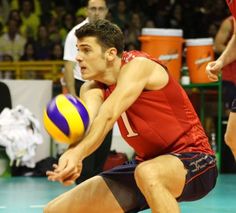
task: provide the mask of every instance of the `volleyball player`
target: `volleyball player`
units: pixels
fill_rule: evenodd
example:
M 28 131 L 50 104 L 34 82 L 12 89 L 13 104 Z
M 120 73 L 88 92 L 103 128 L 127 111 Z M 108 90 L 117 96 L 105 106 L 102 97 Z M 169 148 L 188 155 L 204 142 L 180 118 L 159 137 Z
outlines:
M 83 78 L 89 80 L 82 86 L 81 97 L 87 105 L 91 113 L 92 125 L 87 135 L 76 145 L 67 150 L 61 157 L 54 170 L 46 172 L 50 181 L 58 181 L 66 185 L 72 184 L 80 174 L 83 159 L 97 149 L 101 144 L 105 136 L 117 120 L 122 135 L 127 143 L 134 148 L 137 155 L 133 161 L 104 172 L 84 182 L 50 202 L 44 209 L 45 213 L 68 212 L 72 213 L 83 212 L 109 213 L 128 212 L 136 212 L 150 207 L 152 212 L 175 213 L 180 212 L 178 202 L 196 200 L 202 198 L 214 188 L 217 176 L 216 160 L 200 121 L 185 92 L 179 84 L 169 73 L 166 67 L 158 61 L 144 53 L 137 51 L 123 52 L 123 34 L 117 26 L 106 20 L 101 20 L 86 24 L 76 31 L 78 52 L 77 59 L 80 65 Z
M 210 80 L 216 81 L 218 80 L 218 76 L 222 68 L 236 60 L 236 30 L 235 26 L 236 22 L 235 23 L 236 13 L 236 1 L 234 0 L 226 0 L 227 3 L 231 12 L 234 17 L 234 32 L 227 46 L 223 52 L 217 60 L 209 63 L 208 64 L 206 68 L 206 71 Z M 236 97 L 234 97 L 231 108 L 231 112 L 230 112 L 226 130 L 225 135 L 225 140 L 226 144 L 230 147 L 235 159 L 236 159 L 236 133 L 235 135 L 236 127 Z

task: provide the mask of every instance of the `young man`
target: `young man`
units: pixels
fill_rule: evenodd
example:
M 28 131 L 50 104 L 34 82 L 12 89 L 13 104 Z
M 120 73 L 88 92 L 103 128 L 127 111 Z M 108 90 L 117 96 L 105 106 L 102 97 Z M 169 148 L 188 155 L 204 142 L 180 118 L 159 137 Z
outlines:
M 234 0 L 226 0 L 227 3 L 231 12 L 234 17 L 234 32 L 227 46 L 223 52 L 217 60 L 209 63 L 206 68 L 206 73 L 207 71 L 208 76 L 212 81 L 216 81 L 218 80 L 218 76 L 223 67 L 224 67 L 236 60 L 236 29 L 235 25 L 236 11 L 236 1 Z M 236 98 L 234 98 L 231 108 L 231 112 L 230 112 L 227 126 L 225 136 L 225 140 L 226 144 L 230 147 L 233 154 L 236 160 L 236 136 L 235 132 L 236 128 Z
M 126 142 L 133 147 L 137 155 L 133 161 L 100 174 L 82 183 L 72 190 L 51 201 L 45 208 L 45 213 L 60 212 L 81 212 L 112 213 L 138 211 L 150 207 L 153 212 L 173 213 L 180 212 L 178 201 L 190 201 L 202 198 L 215 186 L 217 175 L 216 161 L 214 154 L 209 145 L 208 139 L 194 110 L 183 88 L 169 74 L 167 68 L 155 59 L 150 57 L 146 54 L 138 51 L 123 52 L 124 39 L 121 30 L 115 25 L 105 20 L 100 20 L 94 23 L 86 24 L 75 32 L 78 39 L 77 46 L 79 50 L 77 58 L 80 65 L 83 78 L 89 80 L 82 86 L 81 97 L 88 106 L 92 121 L 90 128 L 86 136 L 73 147 L 69 148 L 61 157 L 58 165 L 55 165 L 55 170 L 46 172 L 50 181 L 59 181 L 65 185 L 72 184 L 80 174 L 83 159 L 97 149 L 101 144 L 105 136 L 117 120 L 122 135 Z
M 87 5 L 87 13 L 88 17 L 81 23 L 75 26 L 68 34 L 66 38 L 64 49 L 64 54 L 63 58 L 65 62 L 64 78 L 65 78 L 66 87 L 69 93 L 75 96 L 79 96 L 81 86 L 84 82 L 80 72 L 80 65 L 76 62 L 77 50 L 76 46 L 77 40 L 75 35 L 75 31 L 85 24 L 89 22 L 93 22 L 99 19 L 103 19 L 106 17 L 108 10 L 105 0 L 88 0 Z M 77 179 L 76 183 L 78 184 L 91 177 L 101 172 L 110 150 L 112 138 L 112 129 L 107 135 L 101 147 L 92 154 L 85 159 L 84 163 L 83 170 L 80 177 Z

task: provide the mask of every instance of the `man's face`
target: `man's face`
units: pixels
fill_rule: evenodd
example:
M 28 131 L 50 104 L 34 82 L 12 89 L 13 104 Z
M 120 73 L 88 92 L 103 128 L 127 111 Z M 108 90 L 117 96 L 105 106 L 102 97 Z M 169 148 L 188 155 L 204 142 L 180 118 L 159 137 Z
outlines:
M 79 63 L 81 70 L 82 77 L 86 80 L 101 80 L 102 77 L 106 68 L 106 64 L 105 53 L 103 52 L 101 47 L 97 41 L 95 37 L 85 37 L 77 41 L 77 47 L 79 50 L 76 58 Z
M 88 15 L 89 21 L 93 22 L 99 19 L 105 19 L 105 18 L 107 14 L 108 10 L 106 6 L 106 4 L 104 0 L 90 0 L 88 4 Z

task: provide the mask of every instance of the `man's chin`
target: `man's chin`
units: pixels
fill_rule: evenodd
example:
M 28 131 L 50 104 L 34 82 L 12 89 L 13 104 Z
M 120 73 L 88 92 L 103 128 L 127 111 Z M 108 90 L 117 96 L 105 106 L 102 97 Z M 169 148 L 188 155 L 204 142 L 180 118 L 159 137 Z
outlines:
M 81 77 L 86 80 L 87 80 L 88 77 L 85 73 L 81 72 Z
M 83 75 L 82 74 L 82 78 L 85 80 L 94 80 L 89 77 L 90 76 Z

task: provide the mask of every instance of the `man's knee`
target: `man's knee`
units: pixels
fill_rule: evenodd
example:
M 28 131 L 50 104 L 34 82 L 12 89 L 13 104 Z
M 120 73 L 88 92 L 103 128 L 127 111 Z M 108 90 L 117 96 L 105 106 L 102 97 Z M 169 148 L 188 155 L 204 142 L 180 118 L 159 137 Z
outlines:
M 136 182 L 138 186 L 141 190 L 143 192 L 151 193 L 153 191 L 158 192 L 156 191 L 166 190 L 170 192 L 175 197 L 179 196 L 182 192 L 185 183 L 185 179 L 187 171 L 184 167 L 183 163 L 176 157 L 169 155 L 159 157 L 155 159 L 148 161 L 142 163 L 137 166 L 134 174 Z
M 153 166 L 148 162 L 143 162 L 136 167 L 134 175 L 136 183 L 137 183 L 138 187 L 148 190 L 153 187 L 155 187 L 156 184 L 163 184 L 163 182 L 161 177 L 163 177 L 163 170 L 161 169 L 161 165 L 159 166 L 155 165 L 155 171 L 153 170 Z

